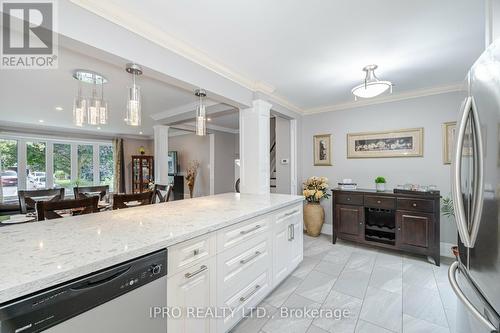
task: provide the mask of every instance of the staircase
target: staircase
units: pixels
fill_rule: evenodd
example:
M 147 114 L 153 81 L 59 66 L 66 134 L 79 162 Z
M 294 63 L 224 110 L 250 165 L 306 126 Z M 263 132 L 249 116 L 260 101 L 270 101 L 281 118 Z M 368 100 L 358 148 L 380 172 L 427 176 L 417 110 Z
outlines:
M 270 151 L 270 192 L 272 193 L 276 193 L 276 142 L 275 138 L 273 138 Z

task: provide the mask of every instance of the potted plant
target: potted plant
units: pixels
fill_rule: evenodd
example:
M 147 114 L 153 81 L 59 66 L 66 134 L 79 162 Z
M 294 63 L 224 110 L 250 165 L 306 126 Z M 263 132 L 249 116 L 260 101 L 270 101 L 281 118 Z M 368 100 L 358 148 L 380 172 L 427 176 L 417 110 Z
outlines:
M 386 178 L 379 176 L 375 179 L 376 190 L 380 192 L 386 191 L 385 190 Z
M 321 199 L 326 198 L 330 196 L 326 191 L 328 187 L 328 179 L 325 177 L 318 177 L 314 176 L 307 179 L 303 184 L 303 194 L 307 202 L 304 208 L 304 222 L 306 233 L 310 236 L 317 237 L 321 233 L 321 229 L 324 222 L 325 213 L 323 208 L 320 204 Z
M 449 197 L 443 197 L 441 201 L 441 209 L 442 215 L 449 218 L 453 218 L 455 217 L 454 213 L 454 209 L 453 200 Z M 452 246 L 451 249 L 455 257 L 458 257 L 459 254 L 458 250 L 458 246 Z

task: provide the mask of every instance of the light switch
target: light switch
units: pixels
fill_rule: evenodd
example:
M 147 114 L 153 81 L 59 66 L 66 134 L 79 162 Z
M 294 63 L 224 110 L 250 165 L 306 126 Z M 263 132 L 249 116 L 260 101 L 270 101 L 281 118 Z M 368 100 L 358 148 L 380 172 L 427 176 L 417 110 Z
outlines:
M 284 158 L 286 159 L 281 159 L 280 162 L 282 165 L 288 165 L 289 163 L 289 159 L 288 159 Z

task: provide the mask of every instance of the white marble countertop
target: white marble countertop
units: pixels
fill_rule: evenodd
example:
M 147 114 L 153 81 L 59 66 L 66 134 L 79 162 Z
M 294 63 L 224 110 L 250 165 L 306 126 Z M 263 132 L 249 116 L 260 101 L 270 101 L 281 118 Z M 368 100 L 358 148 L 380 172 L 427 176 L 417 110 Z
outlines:
M 302 196 L 274 194 L 259 195 L 227 193 L 218 195 L 112 211 L 25 224 L 8 226 L 0 228 L 0 303 L 55 285 L 172 245 L 186 240 L 304 200 Z

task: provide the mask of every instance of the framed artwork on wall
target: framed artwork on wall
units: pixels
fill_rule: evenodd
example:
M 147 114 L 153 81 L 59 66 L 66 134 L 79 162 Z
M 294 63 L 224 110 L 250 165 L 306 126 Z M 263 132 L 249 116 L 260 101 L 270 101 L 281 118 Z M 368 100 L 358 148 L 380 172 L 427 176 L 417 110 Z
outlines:
M 332 166 L 331 149 L 331 134 L 322 134 L 320 135 L 314 135 L 313 140 L 313 148 L 314 166 Z
M 456 122 L 447 122 L 442 124 L 443 144 L 443 164 L 451 164 L 453 151 L 454 151 L 454 146 L 456 131 Z
M 415 128 L 413 129 L 405 129 L 389 131 L 357 133 L 347 134 L 347 158 L 376 158 L 399 157 L 423 157 L 423 128 Z

